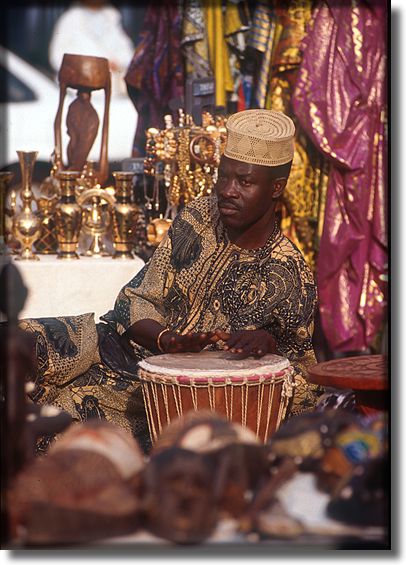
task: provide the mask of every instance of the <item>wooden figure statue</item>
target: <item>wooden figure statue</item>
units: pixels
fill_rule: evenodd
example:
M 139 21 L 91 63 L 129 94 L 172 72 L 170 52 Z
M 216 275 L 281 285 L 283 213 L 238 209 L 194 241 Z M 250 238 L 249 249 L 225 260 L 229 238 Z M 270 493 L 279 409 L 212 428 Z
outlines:
M 59 170 L 82 170 L 86 163 L 87 158 L 96 138 L 99 126 L 99 117 L 91 102 L 91 91 L 103 89 L 105 93 L 105 101 L 98 176 L 101 185 L 105 182 L 108 176 L 108 139 L 109 113 L 111 94 L 111 80 L 108 62 L 107 58 L 70 54 L 65 54 L 58 75 L 60 87 L 60 95 L 58 108 L 54 123 L 55 152 L 59 160 Z M 61 125 L 64 101 L 68 87 L 72 88 L 77 90 L 77 97 L 71 104 L 68 110 L 66 121 L 67 131 L 70 138 L 67 149 L 67 167 L 63 166 L 62 151 L 62 140 Z

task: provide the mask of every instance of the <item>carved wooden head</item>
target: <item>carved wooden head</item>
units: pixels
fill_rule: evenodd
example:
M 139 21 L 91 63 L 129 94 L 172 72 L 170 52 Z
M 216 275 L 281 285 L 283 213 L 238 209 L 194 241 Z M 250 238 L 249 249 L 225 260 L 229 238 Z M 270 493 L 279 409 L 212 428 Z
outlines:
M 144 482 L 145 496 L 143 505 L 149 530 L 156 535 L 176 543 L 186 544 L 199 543 L 208 538 L 215 528 L 217 521 L 217 503 L 214 483 L 216 471 L 212 461 L 203 455 L 179 448 L 173 447 L 152 456 L 144 471 Z

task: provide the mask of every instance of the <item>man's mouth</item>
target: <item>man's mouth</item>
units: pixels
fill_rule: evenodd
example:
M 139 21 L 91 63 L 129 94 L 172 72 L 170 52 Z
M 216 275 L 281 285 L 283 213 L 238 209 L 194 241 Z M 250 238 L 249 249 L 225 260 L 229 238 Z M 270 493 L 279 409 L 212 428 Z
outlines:
M 222 202 L 218 204 L 219 210 L 222 215 L 232 215 L 238 212 L 238 208 L 230 204 L 225 202 Z

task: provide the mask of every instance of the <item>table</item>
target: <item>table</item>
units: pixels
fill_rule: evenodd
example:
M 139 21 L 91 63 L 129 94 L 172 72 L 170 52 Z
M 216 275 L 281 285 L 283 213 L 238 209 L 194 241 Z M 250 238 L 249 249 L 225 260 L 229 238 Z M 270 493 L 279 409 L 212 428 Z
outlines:
M 29 292 L 24 308 L 20 314 L 20 318 L 52 317 L 57 316 L 76 315 L 91 312 L 95 312 L 95 320 L 112 308 L 120 289 L 139 272 L 144 265 L 144 261 L 138 257 L 131 259 L 113 259 L 109 257 L 82 257 L 78 260 L 59 260 L 56 255 L 40 255 L 40 261 L 14 261 L 20 272 Z
M 352 389 L 355 394 L 355 398 L 358 409 L 363 413 L 367 415 L 373 414 L 379 411 L 383 411 L 388 409 L 388 382 L 387 359 L 384 355 L 365 355 L 360 356 L 348 357 L 328 361 L 320 363 L 309 368 L 309 380 L 316 384 L 333 387 L 339 389 Z

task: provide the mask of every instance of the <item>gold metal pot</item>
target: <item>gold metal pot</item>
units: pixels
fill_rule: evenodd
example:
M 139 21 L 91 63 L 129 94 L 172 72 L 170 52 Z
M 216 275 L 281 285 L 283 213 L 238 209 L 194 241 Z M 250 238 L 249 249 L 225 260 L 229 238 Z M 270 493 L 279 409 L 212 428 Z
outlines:
M 164 219 L 161 214 L 160 218 L 155 218 L 148 224 L 147 229 L 147 239 L 153 246 L 157 247 L 163 239 L 171 225 L 172 220 L 168 219 Z

